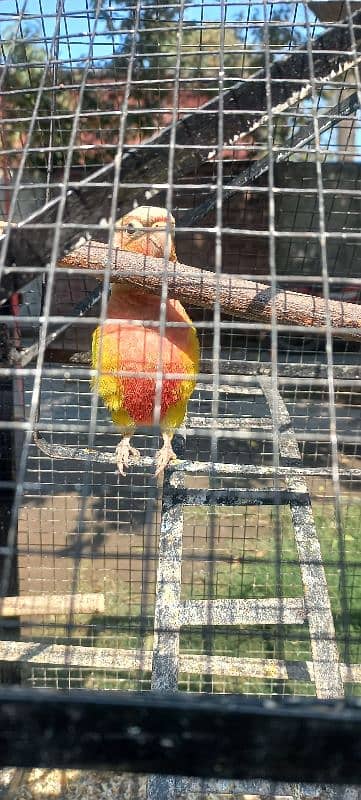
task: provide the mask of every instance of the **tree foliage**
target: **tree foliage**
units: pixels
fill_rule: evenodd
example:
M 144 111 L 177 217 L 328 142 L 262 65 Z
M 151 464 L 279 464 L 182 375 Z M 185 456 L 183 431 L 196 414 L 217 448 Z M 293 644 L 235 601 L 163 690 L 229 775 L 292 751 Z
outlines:
M 2 106 L 2 145 L 10 167 L 19 163 L 19 154 L 26 145 L 30 147 L 28 165 L 39 170 L 63 166 L 74 127 L 74 115 L 78 107 L 82 82 L 86 79 L 76 126 L 72 159 L 73 165 L 96 165 L 112 158 L 118 142 L 126 88 L 130 80 L 130 92 L 127 104 L 126 142 L 143 140 L 169 123 L 174 105 L 175 77 L 179 77 L 177 105 L 185 113 L 188 107 L 200 105 L 219 92 L 220 74 L 225 88 L 240 80 L 249 78 L 257 68 L 264 66 L 265 25 L 261 14 L 263 5 L 249 4 L 247 18 L 244 14 L 227 22 L 223 32 L 217 21 L 191 20 L 186 2 L 184 20 L 180 19 L 179 5 L 167 5 L 156 0 L 143 0 L 139 14 L 134 0 L 115 0 L 110 9 L 101 9 L 99 24 L 109 41 L 112 58 L 102 61 L 94 61 L 85 68 L 81 62 L 71 68 L 65 64 L 54 65 L 48 60 L 41 29 L 28 23 L 17 34 L 12 28 L 5 32 L 1 62 Z M 290 4 L 270 4 L 271 9 L 268 29 L 271 58 L 300 43 L 300 31 L 292 26 Z
M 269 47 L 271 61 L 300 44 L 302 39 L 302 30 L 293 19 L 294 7 L 292 3 L 268 4 L 269 25 L 265 25 L 263 4 L 244 5 L 236 18 L 226 20 L 223 31 L 219 21 L 189 20 L 186 2 L 184 18 L 180 16 L 179 6 L 169 6 L 154 0 L 143 0 L 139 15 L 136 10 L 136 4 L 119 0 L 112 4 L 112 11 L 103 11 L 102 15 L 107 34 L 112 37 L 115 53 L 112 64 L 115 75 L 126 81 L 126 70 L 131 69 L 131 97 L 138 105 L 137 123 L 140 131 L 151 132 L 154 119 L 154 110 L 166 105 L 173 96 L 175 77 L 179 80 L 180 101 L 186 93 L 188 102 L 192 93 L 199 96 L 202 102 L 219 92 L 220 73 L 224 89 L 229 88 L 235 82 L 249 78 L 257 69 L 265 66 L 265 47 Z
M 7 159 L 8 169 L 17 168 L 19 156 L 25 147 L 28 151 L 27 167 L 41 173 L 45 170 L 64 167 L 74 125 L 74 114 L 78 104 L 84 72 L 81 66 L 69 68 L 60 64 L 53 65 L 47 54 L 41 29 L 35 25 L 26 24 L 18 34 L 11 28 L 4 32 L 1 59 L 1 90 L 2 94 L 1 113 L 1 145 Z M 78 121 L 72 156 L 73 165 L 84 164 L 85 159 L 82 145 L 94 142 L 99 145 L 99 135 L 100 121 L 97 115 L 98 110 L 97 95 L 88 81 L 82 98 L 80 117 Z M 86 154 L 87 161 L 99 162 L 99 154 L 95 149 Z M 103 124 L 108 123 L 105 117 Z

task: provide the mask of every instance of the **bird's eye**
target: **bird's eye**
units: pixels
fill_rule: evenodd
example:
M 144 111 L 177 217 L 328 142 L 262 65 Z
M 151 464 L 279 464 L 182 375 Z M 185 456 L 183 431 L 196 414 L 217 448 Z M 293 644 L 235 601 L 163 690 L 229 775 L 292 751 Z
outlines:
M 134 234 L 134 233 L 136 229 L 135 225 L 132 223 L 128 223 L 128 224 L 126 228 L 127 233 L 131 235 Z

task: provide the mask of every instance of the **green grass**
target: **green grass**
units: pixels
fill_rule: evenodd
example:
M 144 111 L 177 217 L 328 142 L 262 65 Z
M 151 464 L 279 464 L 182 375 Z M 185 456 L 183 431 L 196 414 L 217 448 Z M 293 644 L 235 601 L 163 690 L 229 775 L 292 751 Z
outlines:
M 182 580 L 182 599 L 235 598 L 302 597 L 302 582 L 289 507 L 276 508 L 207 509 L 203 507 L 185 510 L 184 561 Z M 361 504 L 347 495 L 341 505 L 341 530 L 337 528 L 335 510 L 332 502 L 316 500 L 313 504 L 313 513 L 321 548 L 332 608 L 341 660 L 361 663 Z M 234 626 L 220 629 L 190 628 L 181 630 L 180 647 L 182 653 L 211 653 L 222 657 L 273 658 L 294 661 L 312 660 L 307 624 L 296 626 Z M 71 642 L 101 647 L 136 648 L 140 646 L 151 651 L 153 620 L 151 609 L 145 625 L 141 622 L 140 606 L 135 601 L 130 604 L 129 587 L 118 580 L 107 580 L 104 587 L 106 606 L 105 614 L 75 619 Z M 315 694 L 313 685 L 306 682 L 249 679 L 180 675 L 180 688 L 195 691 L 245 692 L 252 694 Z M 71 670 L 71 685 L 129 689 L 149 688 L 149 675 L 123 672 L 113 673 Z M 69 642 L 65 619 L 57 618 L 57 634 L 54 640 L 54 630 L 43 628 L 43 637 L 56 642 Z M 86 575 L 80 575 L 79 592 L 92 590 Z M 348 690 L 354 694 L 361 694 L 361 687 L 351 685 Z M 68 685 L 68 669 L 64 674 L 64 685 Z M 57 685 L 61 685 L 60 673 L 57 669 Z
M 195 572 L 184 596 L 190 595 L 194 598 L 218 597 L 261 598 L 280 596 L 296 597 L 302 595 L 302 582 L 290 512 L 288 508 L 275 509 L 263 508 L 260 513 L 255 512 L 257 527 L 257 539 L 223 541 L 223 555 L 229 553 L 230 563 L 220 562 L 214 565 L 211 584 L 206 570 L 198 569 L 198 580 Z M 341 507 L 341 526 L 338 530 L 334 505 L 330 502 L 313 502 L 313 510 L 315 523 L 320 543 L 335 624 L 337 641 L 341 659 L 354 663 L 361 662 L 361 505 L 347 497 Z M 307 625 L 294 626 L 251 626 L 214 629 L 210 632 L 190 628 L 181 632 L 181 649 L 187 652 L 210 652 L 214 655 L 254 658 L 280 658 L 288 660 L 312 660 Z M 265 694 L 275 690 L 274 681 L 229 678 L 218 682 L 225 691 L 247 691 L 251 693 Z M 278 691 L 301 694 L 314 694 L 313 685 L 287 682 L 287 688 L 278 681 Z M 193 676 L 188 688 L 206 691 L 210 684 L 210 676 Z M 216 523 L 213 518 L 213 541 L 219 542 Z M 246 527 L 246 510 L 242 510 L 240 522 Z M 361 694 L 360 687 L 348 687 L 353 694 Z M 197 522 L 202 515 L 205 523 L 205 509 L 201 509 Z M 239 557 L 243 544 L 243 558 Z
M 334 507 L 315 504 L 314 509 L 315 522 L 320 541 L 323 558 L 341 658 L 348 657 L 352 663 L 361 662 L 361 504 L 349 499 L 341 510 L 341 527 L 338 531 Z

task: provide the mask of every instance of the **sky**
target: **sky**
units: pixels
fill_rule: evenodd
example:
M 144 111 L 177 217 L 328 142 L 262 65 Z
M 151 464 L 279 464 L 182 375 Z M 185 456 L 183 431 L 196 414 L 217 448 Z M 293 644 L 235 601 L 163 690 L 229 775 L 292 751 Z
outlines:
M 77 60 L 88 55 L 89 37 L 94 27 L 94 14 L 88 10 L 91 0 L 64 0 L 65 14 L 61 24 L 59 48 L 59 55 L 61 59 L 69 59 Z M 57 0 L 0 0 L 0 30 L 1 34 L 10 24 L 14 26 L 21 17 L 29 23 L 37 24 L 42 31 L 42 37 L 47 36 L 50 48 L 55 25 Z M 206 23 L 216 23 L 220 20 L 222 4 L 219 0 L 196 0 L 187 7 L 184 18 L 189 21 L 202 21 Z M 94 58 L 100 60 L 110 55 L 112 51 L 110 37 L 105 35 L 103 21 L 99 20 L 97 24 L 96 35 L 94 42 Z M 227 11 L 227 21 L 231 22 L 238 17 L 242 9 L 245 15 L 249 5 L 248 0 L 241 2 L 230 1 L 226 3 Z M 253 9 L 258 5 L 261 16 L 263 12 L 263 4 L 260 0 L 256 3 L 251 1 Z M 298 3 L 297 19 L 302 24 L 302 4 Z M 108 9 L 111 5 L 111 0 L 104 0 L 104 7 Z M 291 19 L 295 3 L 289 3 Z M 118 8 L 115 2 L 113 8 Z
M 66 22 L 62 22 L 60 33 L 60 43 L 59 52 L 60 58 L 68 58 L 70 52 L 72 60 L 87 56 L 90 32 L 94 29 L 94 14 L 88 11 L 90 4 L 85 0 L 64 0 Z M 3 32 L 7 26 L 16 24 L 20 17 L 29 23 L 43 26 L 46 35 L 50 41 L 54 31 L 56 16 L 56 0 L 0 0 L 0 31 Z M 221 3 L 217 0 L 209 0 L 203 3 L 196 1 L 189 6 L 185 15 L 186 20 L 200 20 L 203 6 L 203 22 L 217 22 L 220 18 Z M 103 22 L 98 20 L 94 45 L 94 55 L 97 60 L 111 54 L 111 42 L 110 37 L 103 34 L 104 28 Z M 228 16 L 231 20 L 238 14 L 242 4 L 231 1 L 228 5 Z M 103 6 L 109 9 L 111 0 L 106 0 Z

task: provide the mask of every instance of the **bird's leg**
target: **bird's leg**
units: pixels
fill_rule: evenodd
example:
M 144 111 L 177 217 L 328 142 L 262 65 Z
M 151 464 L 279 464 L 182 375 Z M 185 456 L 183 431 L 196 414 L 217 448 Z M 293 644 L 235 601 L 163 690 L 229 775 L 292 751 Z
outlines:
M 172 447 L 172 443 L 173 435 L 166 432 L 162 432 L 163 440 L 163 446 L 158 452 L 155 459 L 156 470 L 155 471 L 155 475 L 158 476 L 164 472 L 164 470 L 168 465 L 170 461 L 176 459 L 177 457 Z
M 129 435 L 123 435 L 121 440 L 117 446 L 115 451 L 116 459 L 116 463 L 119 471 L 121 475 L 125 476 L 125 470 L 129 465 L 130 457 L 134 458 L 138 462 L 140 458 L 140 451 L 130 445 L 131 434 Z

